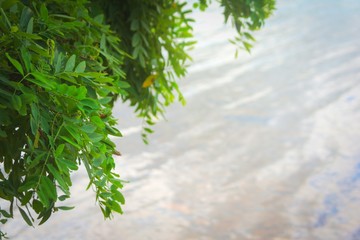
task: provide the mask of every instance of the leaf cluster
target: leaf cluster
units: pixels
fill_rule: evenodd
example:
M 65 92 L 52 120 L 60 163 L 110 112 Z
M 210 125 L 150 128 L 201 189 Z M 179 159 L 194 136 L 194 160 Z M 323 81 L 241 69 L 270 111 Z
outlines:
M 68 210 L 73 208 L 60 203 L 70 197 L 71 173 L 83 165 L 89 175 L 89 186 L 95 191 L 97 203 L 107 219 L 115 212 L 122 213 L 121 205 L 126 201 L 120 191 L 124 183 L 115 171 L 114 155 L 120 155 L 109 136 L 121 136 L 112 113 L 113 102 L 118 98 L 131 104 L 140 118 L 144 118 L 143 138 L 146 143 L 155 119 L 164 113 L 166 107 L 177 99 L 184 104 L 184 99 L 175 80 L 185 76 L 187 64 L 191 59 L 187 52 L 194 46 L 191 12 L 195 7 L 205 12 L 210 0 L 200 0 L 191 6 L 184 1 L 166 0 L 45 0 L 0 0 L 0 198 L 8 202 L 10 207 L 0 209 L 0 222 L 4 223 L 11 217 L 16 206 L 27 224 L 43 223 L 57 210 Z M 259 29 L 274 9 L 274 0 L 220 0 L 226 22 L 231 20 L 238 33 L 234 43 L 249 51 L 253 39 L 249 32 Z M 0 239 L 4 236 L 0 230 Z
M 122 213 L 121 204 L 125 204 L 120 190 L 123 184 L 114 170 L 115 165 L 113 155 L 117 153 L 115 145 L 110 139 L 109 135 L 122 136 L 114 126 L 116 122 L 112 115 L 112 102 L 115 95 L 126 95 L 129 84 L 124 81 L 125 74 L 121 68 L 125 54 L 119 47 L 120 38 L 104 22 L 102 15 L 92 16 L 83 1 L 55 1 L 32 1 L 25 3 L 21 1 L 1 1 L 0 34 L 0 127 L 0 198 L 7 200 L 11 204 L 8 210 L 1 209 L 2 222 L 13 216 L 13 209 L 16 204 L 25 221 L 31 226 L 37 217 L 42 225 L 56 210 L 66 210 L 70 208 L 56 204 L 70 197 L 71 172 L 77 170 L 80 164 L 84 165 L 88 173 L 90 181 L 89 185 L 95 190 L 97 201 L 105 217 L 110 217 L 113 211 Z
M 255 40 L 251 33 L 252 32 L 261 28 L 265 23 L 265 19 L 269 17 L 275 9 L 275 0 L 220 0 L 220 3 L 223 8 L 224 12 L 225 22 L 228 22 L 230 20 L 233 26 L 236 30 L 238 34 L 233 40 L 229 41 L 239 47 L 237 49 L 243 49 L 249 52 L 252 48 L 252 44 Z M 236 57 L 238 52 L 236 51 Z
M 123 50 L 132 56 L 126 59 L 123 69 L 126 75 L 126 80 L 131 86 L 128 90 L 128 95 L 121 96 L 124 101 L 129 101 L 132 106 L 134 106 L 138 116 L 144 118 L 145 125 L 143 136 L 144 141 L 147 142 L 146 134 L 152 132 L 146 125 L 153 125 L 153 120 L 164 113 L 164 108 L 177 99 L 185 105 L 185 101 L 180 91 L 176 80 L 186 75 L 186 65 L 191 58 L 187 52 L 192 48 L 195 43 L 192 32 L 193 30 L 191 23 L 195 21 L 190 17 L 191 9 L 186 2 L 181 2 L 165 0 L 151 1 L 153 0 L 129 0 L 119 1 L 113 0 L 105 1 L 95 1 L 98 7 L 103 10 L 108 23 L 122 39 L 120 45 Z

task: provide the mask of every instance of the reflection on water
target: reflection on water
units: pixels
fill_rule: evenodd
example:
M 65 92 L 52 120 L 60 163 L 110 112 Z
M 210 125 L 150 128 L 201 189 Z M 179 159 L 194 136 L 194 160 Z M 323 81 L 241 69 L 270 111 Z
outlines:
M 117 113 L 126 138 L 117 141 L 123 156 L 117 160 L 123 178 L 132 181 L 125 188 L 127 203 L 124 216 L 116 216 L 113 221 L 102 221 L 101 213 L 92 200 L 93 193 L 84 191 L 87 181 L 85 173 L 81 172 L 74 176 L 73 198 L 69 204 L 77 205 L 76 210 L 57 214 L 46 224 L 35 229 L 28 228 L 19 218 L 8 224 L 5 229 L 13 239 L 267 239 L 360 239 L 360 103 L 360 1 L 356 0 L 294 0 L 290 1 L 280 0 L 276 14 L 257 35 L 258 42 L 250 56 L 243 52 L 238 60 L 234 60 L 234 48 L 226 40 L 234 33 L 221 25 L 222 17 L 218 8 L 214 7 L 208 13 L 196 13 L 199 46 L 193 53 L 195 61 L 182 87 L 188 103 L 185 109 L 175 104 L 167 113 L 168 121 L 160 121 L 148 147 L 141 144 L 139 121 L 131 116 L 130 110 L 123 106 L 118 106 Z

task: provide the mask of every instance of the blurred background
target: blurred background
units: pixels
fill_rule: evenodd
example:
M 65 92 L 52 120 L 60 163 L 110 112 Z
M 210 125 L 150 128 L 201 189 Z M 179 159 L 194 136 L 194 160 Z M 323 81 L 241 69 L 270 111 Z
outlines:
M 360 28 L 360 0 L 279 0 L 274 14 L 266 23 L 265 28 L 255 34 L 257 41 L 251 53 L 241 52 L 238 58 L 234 59 L 235 47 L 227 41 L 236 34 L 229 26 L 224 26 L 220 7 L 215 3 L 205 12 L 195 12 L 195 34 L 198 41 L 197 48 L 190 53 L 194 58 L 186 79 L 181 80 L 180 85 L 187 100 L 186 108 L 176 103 L 167 110 L 166 119 L 159 121 L 155 127 L 155 133 L 150 136 L 150 145 L 143 145 L 141 138 L 141 119 L 136 119 L 130 108 L 120 103 L 114 108 L 124 138 L 114 139 L 123 155 L 117 158 L 118 171 L 123 179 L 129 181 L 123 192 L 127 202 L 122 216 L 118 215 L 111 221 L 104 221 L 100 209 L 96 206 L 94 194 L 91 190 L 85 191 L 88 181 L 85 171 L 81 170 L 73 176 L 72 198 L 67 204 L 76 206 L 75 210 L 55 213 L 47 223 L 34 229 L 28 227 L 19 215 L 3 227 L 11 239 L 158 239 L 254 239 L 258 240 L 309 239 L 360 239 Z

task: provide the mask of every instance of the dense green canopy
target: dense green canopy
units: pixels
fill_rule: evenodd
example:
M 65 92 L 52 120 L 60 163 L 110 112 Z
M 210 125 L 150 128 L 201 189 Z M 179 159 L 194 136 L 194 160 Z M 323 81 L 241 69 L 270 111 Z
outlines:
M 194 44 L 191 12 L 195 7 L 205 11 L 210 1 L 202 0 L 189 4 L 180 0 L 45 0 L 0 0 L 0 196 L 2 200 L 0 210 L 0 221 L 4 223 L 13 216 L 13 210 L 16 205 L 24 219 L 30 226 L 37 220 L 42 224 L 57 210 L 68 210 L 60 202 L 70 197 L 71 175 L 82 164 L 88 172 L 89 186 L 95 190 L 97 201 L 106 219 L 114 212 L 122 213 L 123 196 L 119 190 L 123 187 L 123 182 L 114 170 L 115 164 L 113 156 L 119 154 L 109 136 L 122 136 L 115 127 L 116 121 L 112 115 L 112 105 L 117 98 L 132 105 L 139 117 L 144 118 L 143 140 L 147 141 L 146 134 L 152 131 L 149 127 L 157 117 L 164 113 L 164 107 L 177 100 L 185 102 L 175 81 L 186 74 L 186 65 L 190 59 L 188 51 Z M 259 29 L 274 9 L 275 0 L 220 0 L 226 22 L 231 21 L 238 34 L 232 42 L 248 51 L 254 39 L 249 32 Z

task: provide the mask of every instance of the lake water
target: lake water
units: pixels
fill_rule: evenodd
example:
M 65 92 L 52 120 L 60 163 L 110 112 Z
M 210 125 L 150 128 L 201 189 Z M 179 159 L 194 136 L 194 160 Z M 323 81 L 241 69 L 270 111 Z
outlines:
M 74 176 L 73 199 L 68 203 L 77 206 L 73 211 L 56 213 L 46 224 L 35 229 L 27 227 L 19 216 L 3 228 L 12 239 L 154 239 L 158 240 L 187 239 L 224 239 L 267 240 L 301 239 L 352 240 L 360 238 L 360 0 L 279 0 L 275 14 L 256 35 L 257 41 L 251 55 L 243 52 L 234 60 L 235 47 L 226 40 L 235 34 L 230 28 L 224 27 L 221 12 L 215 5 L 207 13 L 195 13 L 198 46 L 192 53 L 194 59 L 187 78 L 181 81 L 181 87 L 187 99 L 187 107 L 182 107 L 176 104 L 167 110 L 167 121 L 160 121 L 155 128 L 155 134 L 150 136 L 150 145 L 146 146 L 140 140 L 141 121 L 135 118 L 127 106 L 116 106 L 116 114 L 125 137 L 116 141 L 123 156 L 118 159 L 118 168 L 122 178 L 130 181 L 123 190 L 127 203 L 124 208 L 125 214 L 104 222 L 101 213 L 94 201 L 94 193 L 84 190 L 88 181 L 83 170 Z

